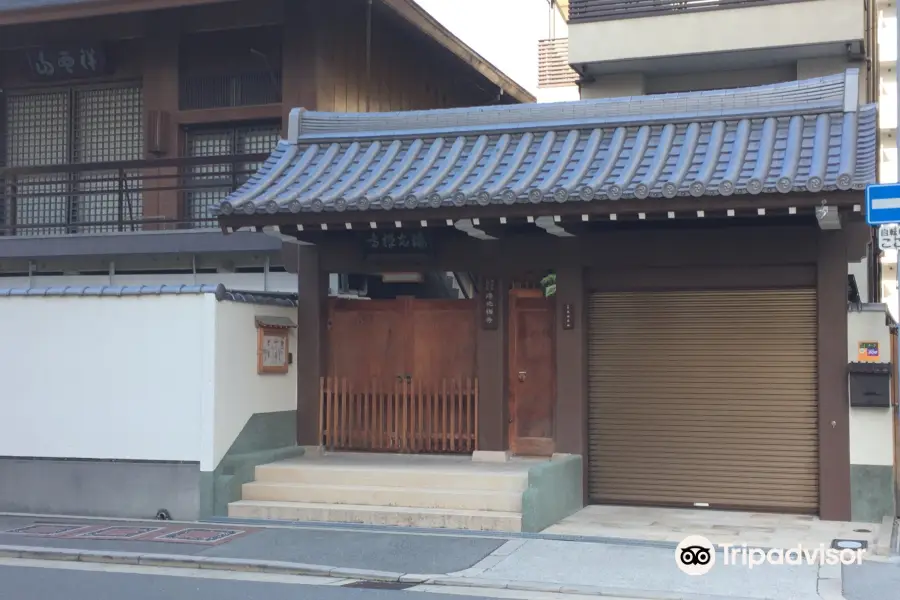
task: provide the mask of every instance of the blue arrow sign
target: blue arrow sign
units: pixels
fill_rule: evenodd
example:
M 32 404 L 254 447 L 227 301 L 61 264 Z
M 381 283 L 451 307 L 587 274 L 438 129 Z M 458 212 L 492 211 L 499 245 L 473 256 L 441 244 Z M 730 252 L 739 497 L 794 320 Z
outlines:
M 886 183 L 868 185 L 865 191 L 866 217 L 868 225 L 876 225 L 900 223 L 900 183 Z

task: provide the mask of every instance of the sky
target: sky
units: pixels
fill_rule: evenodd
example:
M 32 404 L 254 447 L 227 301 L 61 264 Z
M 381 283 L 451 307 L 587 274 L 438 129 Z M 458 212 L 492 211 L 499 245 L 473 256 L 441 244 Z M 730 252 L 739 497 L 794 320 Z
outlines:
M 538 40 L 550 37 L 549 5 L 548 0 L 416 0 L 422 7 L 471 48 L 533 94 L 537 95 L 537 64 Z

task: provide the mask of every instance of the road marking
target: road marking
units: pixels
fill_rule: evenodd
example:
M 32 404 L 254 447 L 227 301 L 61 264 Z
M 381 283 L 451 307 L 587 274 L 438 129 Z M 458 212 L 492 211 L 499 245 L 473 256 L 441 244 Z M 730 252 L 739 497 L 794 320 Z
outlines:
M 426 531 L 415 528 L 408 530 L 398 526 L 355 524 L 333 523 L 324 522 L 320 525 L 308 522 L 299 522 L 295 524 L 277 520 L 268 523 L 266 519 L 217 519 L 198 521 L 160 521 L 149 519 L 140 519 L 109 517 L 72 516 L 48 514 L 16 513 L 0 512 L 0 518 L 29 519 L 36 521 L 53 520 L 73 524 L 83 521 L 100 522 L 142 524 L 148 523 L 156 525 L 163 523 L 167 525 L 182 525 L 225 528 L 244 527 L 255 529 L 280 529 L 318 531 L 345 531 L 355 533 L 364 533 L 415 536 L 493 539 L 503 540 L 520 539 L 517 533 L 497 531 L 438 530 Z
M 516 600 L 585 600 L 587 596 L 580 594 L 570 594 L 550 592 L 534 592 L 515 590 L 488 588 L 444 586 L 437 586 L 425 584 L 409 588 L 404 591 L 483 597 L 498 598 Z M 641 598 L 634 596 L 626 597 L 603 596 L 603 600 L 654 600 L 650 598 Z
M 161 576 L 184 577 L 225 580 L 234 580 L 302 585 L 331 586 L 340 586 L 357 581 L 353 579 L 342 579 L 327 577 L 228 571 L 209 569 L 189 569 L 174 567 L 157 567 L 134 565 L 122 565 L 111 563 L 92 563 L 72 561 L 56 561 L 32 559 L 0 559 L 0 567 L 36 568 L 137 574 Z

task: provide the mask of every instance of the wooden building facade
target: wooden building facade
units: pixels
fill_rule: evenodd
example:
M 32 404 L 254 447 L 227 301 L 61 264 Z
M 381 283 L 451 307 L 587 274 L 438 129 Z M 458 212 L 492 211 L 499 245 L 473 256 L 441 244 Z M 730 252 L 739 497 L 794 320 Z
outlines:
M 312 245 L 297 245 L 290 266 L 299 276 L 298 437 L 301 444 L 373 450 L 435 452 L 486 450 L 528 455 L 575 454 L 583 456 L 585 501 L 800 512 L 846 521 L 850 514 L 849 416 L 847 392 L 847 265 L 864 257 L 870 232 L 862 217 L 863 187 L 875 180 L 875 106 L 859 103 L 858 71 L 787 84 L 680 95 L 677 107 L 667 95 L 535 106 L 386 113 L 355 119 L 346 115 L 296 110 L 290 132 L 252 181 L 219 206 L 219 223 L 230 231 L 257 226 Z M 413 271 L 437 268 L 471 273 L 479 283 L 475 301 L 429 301 L 406 298 L 351 303 L 326 299 L 322 277 L 327 272 L 376 272 L 386 270 Z
M 301 106 L 337 112 L 393 111 L 534 101 L 530 94 L 476 55 L 414 3 L 406 0 L 287 1 L 283 0 L 166 0 L 162 2 L 37 2 L 0 10 L 0 235 L 31 235 L 102 232 L 167 227 L 217 226 L 208 209 L 249 178 L 278 142 L 290 108 Z

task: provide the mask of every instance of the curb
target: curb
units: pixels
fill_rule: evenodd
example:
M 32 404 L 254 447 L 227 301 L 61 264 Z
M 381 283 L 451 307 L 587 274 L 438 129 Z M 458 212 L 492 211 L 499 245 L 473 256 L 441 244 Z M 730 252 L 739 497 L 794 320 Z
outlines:
M 890 556 L 891 552 L 892 539 L 894 527 L 894 518 L 890 516 L 884 516 L 877 530 L 873 552 L 877 556 Z
M 12 558 L 129 565 L 251 572 L 288 575 L 298 575 L 347 578 L 384 582 L 399 582 L 401 577 L 416 577 L 400 573 L 287 562 L 184 555 L 155 554 L 23 546 L 0 546 L 0 558 Z M 422 575 L 423 582 L 435 575 Z M 417 581 L 408 579 L 409 583 Z
M 616 588 L 491 579 L 432 574 L 413 574 L 287 562 L 183 555 L 153 554 L 23 546 L 0 546 L 0 558 L 36 559 L 42 560 L 195 569 L 202 569 L 287 575 L 327 577 L 377 582 L 393 582 L 469 588 L 500 589 L 529 592 L 546 592 L 588 596 L 631 598 L 646 600 L 725 600 L 718 596 L 713 596 L 657 591 L 644 591 L 625 588 Z M 742 600 L 730 596 L 729 600 Z

